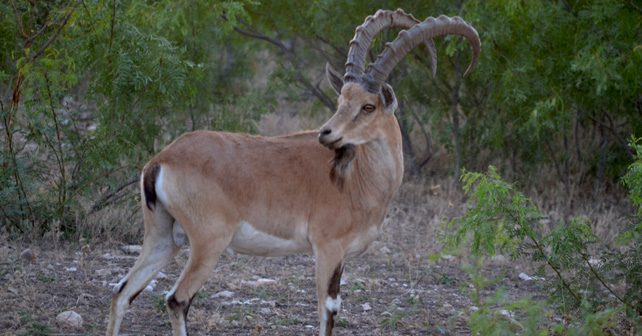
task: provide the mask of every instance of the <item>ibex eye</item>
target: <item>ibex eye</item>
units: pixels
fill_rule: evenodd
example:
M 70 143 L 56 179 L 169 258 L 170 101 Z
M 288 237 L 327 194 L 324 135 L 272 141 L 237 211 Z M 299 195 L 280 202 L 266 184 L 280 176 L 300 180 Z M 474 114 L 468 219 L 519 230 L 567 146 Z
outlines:
M 375 110 L 375 106 L 371 104 L 367 104 L 363 106 L 362 109 L 363 110 L 366 112 L 370 113 L 374 111 Z

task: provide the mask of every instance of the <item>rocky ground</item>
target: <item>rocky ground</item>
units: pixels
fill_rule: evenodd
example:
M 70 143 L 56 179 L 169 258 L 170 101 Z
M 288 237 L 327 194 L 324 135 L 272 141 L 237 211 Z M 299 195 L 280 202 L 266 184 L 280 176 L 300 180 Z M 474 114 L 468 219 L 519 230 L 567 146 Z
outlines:
M 440 251 L 438 233 L 449 208 L 448 201 L 433 206 L 407 207 L 395 205 L 388 216 L 384 234 L 365 254 L 347 262 L 341 288 L 343 303 L 334 333 L 338 335 L 467 335 L 469 331 L 466 326 L 470 312 L 478 308 L 470 301 L 472 287 L 469 275 L 462 268 L 467 262 L 464 258 L 447 255 L 435 260 L 434 255 Z M 0 238 L 0 335 L 103 335 L 108 316 L 111 288 L 135 261 L 136 251 L 125 251 L 120 244 L 92 242 L 74 243 L 63 242 L 57 247 L 49 247 L 48 241 L 37 244 L 14 243 Z M 189 315 L 189 328 L 192 335 L 315 335 L 318 331 L 315 300 L 313 260 L 310 256 L 294 256 L 279 258 L 263 258 L 237 255 L 223 257 L 207 283 L 194 300 Z M 170 289 L 186 262 L 189 250 L 184 248 L 173 263 L 160 274 L 130 308 L 123 323 L 122 335 L 166 335 L 170 333 L 169 322 L 164 309 L 164 293 Z M 499 256 L 492 261 L 489 276 L 498 280 L 489 290 L 503 287 L 509 297 L 526 297 L 540 291 L 545 281 L 524 277 L 533 271 Z

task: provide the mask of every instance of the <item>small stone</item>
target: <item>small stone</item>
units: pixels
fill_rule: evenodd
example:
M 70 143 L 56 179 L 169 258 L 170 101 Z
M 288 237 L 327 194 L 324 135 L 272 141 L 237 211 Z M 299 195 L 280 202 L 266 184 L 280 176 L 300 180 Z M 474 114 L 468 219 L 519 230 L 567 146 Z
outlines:
M 161 272 L 158 272 L 156 276 L 156 279 L 167 279 L 168 277 L 165 273 Z
M 502 310 L 499 311 L 500 314 L 507 317 L 511 318 L 513 317 L 513 313 L 507 310 L 502 309 Z
M 595 267 L 596 266 L 598 267 L 602 265 L 602 261 L 600 259 L 592 257 L 590 257 L 588 261 L 588 262 L 590 265 Z
M 542 277 L 534 276 L 530 276 L 525 273 L 521 272 L 518 276 L 521 280 L 527 281 L 538 280 L 546 280 Z
M 260 278 L 256 280 L 245 281 L 247 280 L 242 280 L 240 284 L 245 285 L 252 287 L 261 287 L 263 286 L 276 284 L 277 281 L 273 279 L 264 278 Z
M 145 291 L 147 291 L 152 292 L 157 284 L 157 280 L 153 279 L 155 280 L 151 280 L 149 284 L 146 286 Z
M 361 304 L 361 306 L 364 312 L 367 311 L 373 310 L 372 309 L 371 305 L 367 302 L 363 304 Z
M 124 245 L 119 248 L 125 253 L 128 254 L 140 254 L 140 253 L 142 250 L 142 246 L 140 245 Z
M 228 298 L 228 299 L 234 296 L 235 293 L 231 291 L 224 290 L 214 294 L 210 297 L 215 298 Z
M 29 248 L 27 248 L 20 253 L 20 258 L 32 263 L 34 263 L 36 259 L 37 256 L 35 252 Z
M 445 254 L 441 256 L 441 260 L 442 259 L 450 261 L 456 259 L 456 257 L 452 255 Z
M 56 319 L 59 323 L 76 328 L 81 328 L 83 324 L 83 320 L 80 314 L 79 314 L 74 311 L 64 311 L 57 315 Z
M 495 263 L 502 264 L 507 262 L 507 258 L 504 255 L 498 254 L 491 257 L 491 261 Z
M 476 306 L 471 306 L 469 309 L 472 311 L 477 311 L 480 309 Z
M 381 254 L 382 253 L 387 254 L 391 253 L 391 251 L 388 247 L 384 246 L 380 249 Z
M 75 267 L 65 267 L 65 269 L 64 267 L 65 271 L 72 272 L 76 272 L 77 270 L 77 268 Z
M 277 281 L 273 279 L 261 278 L 256 281 L 258 285 L 273 284 L 277 283 L 275 282 Z
M 266 307 L 262 308 L 260 308 L 259 311 L 260 314 L 266 315 L 271 313 L 271 309 Z
M 111 270 L 107 269 L 99 269 L 95 271 L 96 275 L 103 277 L 111 275 Z

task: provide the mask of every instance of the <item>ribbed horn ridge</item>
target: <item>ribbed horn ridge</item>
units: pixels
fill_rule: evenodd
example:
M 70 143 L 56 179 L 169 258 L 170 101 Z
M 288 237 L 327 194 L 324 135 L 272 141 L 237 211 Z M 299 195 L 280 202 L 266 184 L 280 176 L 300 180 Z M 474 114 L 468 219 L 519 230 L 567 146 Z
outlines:
M 423 41 L 432 39 L 439 36 L 450 35 L 460 35 L 467 38 L 473 50 L 471 62 L 463 76 L 467 76 L 473 69 L 478 61 L 481 47 L 481 43 L 477 31 L 469 24 L 459 17 L 448 17 L 443 15 L 436 18 L 431 17 L 407 30 L 402 30 L 394 41 L 386 44 L 385 48 L 372 65 L 367 69 L 366 82 L 372 81 L 367 88 L 370 92 L 376 93 L 387 78 L 392 70 L 405 55 Z
M 351 41 L 346 64 L 346 71 L 344 77 L 344 82 L 353 81 L 359 81 L 364 73 L 366 56 L 373 40 L 378 33 L 387 28 L 396 28 L 409 29 L 421 22 L 410 14 L 406 13 L 401 9 L 394 11 L 380 9 L 373 15 L 366 18 L 363 24 L 356 28 L 354 37 Z M 427 48 L 431 62 L 431 68 L 434 76 L 436 74 L 437 62 L 437 55 L 435 46 L 433 40 L 424 40 L 423 42 Z

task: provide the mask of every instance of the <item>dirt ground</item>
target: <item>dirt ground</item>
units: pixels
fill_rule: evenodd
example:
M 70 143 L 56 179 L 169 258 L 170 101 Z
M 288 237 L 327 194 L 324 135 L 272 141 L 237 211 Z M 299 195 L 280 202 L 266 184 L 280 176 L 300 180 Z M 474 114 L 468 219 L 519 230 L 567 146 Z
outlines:
M 466 320 L 473 306 L 469 299 L 471 290 L 469 275 L 461 268 L 467 261 L 460 257 L 447 256 L 432 262 L 431 257 L 440 251 L 439 234 L 443 229 L 444 220 L 458 211 L 447 198 L 428 194 L 424 196 L 412 196 L 412 206 L 404 206 L 397 200 L 388 214 L 382 235 L 364 255 L 347 261 L 341 288 L 343 302 L 335 328 L 335 335 L 467 335 Z M 0 238 L 0 335 L 99 335 L 104 333 L 107 320 L 112 287 L 135 261 L 136 255 L 123 252 L 118 243 L 89 242 L 85 244 L 63 242 L 57 247 L 44 247 L 48 242 L 29 244 L 10 242 Z M 318 331 L 314 283 L 313 257 L 303 255 L 275 258 L 224 255 L 204 287 L 194 299 L 188 318 L 191 335 L 315 335 Z M 186 262 L 189 250 L 184 248 L 173 263 L 155 280 L 155 286 L 143 292 L 128 310 L 121 331 L 122 335 L 170 335 L 169 321 L 164 308 L 164 295 L 172 286 Z M 518 264 L 498 257 L 492 265 L 492 276 L 498 279 L 496 287 L 503 287 L 510 297 L 527 297 L 540 290 L 544 281 L 524 281 L 518 277 L 520 272 L 530 272 Z M 67 310 L 72 310 L 83 316 L 82 328 L 72 328 L 56 321 L 56 315 Z M 20 257 L 24 249 L 31 249 L 33 255 Z

